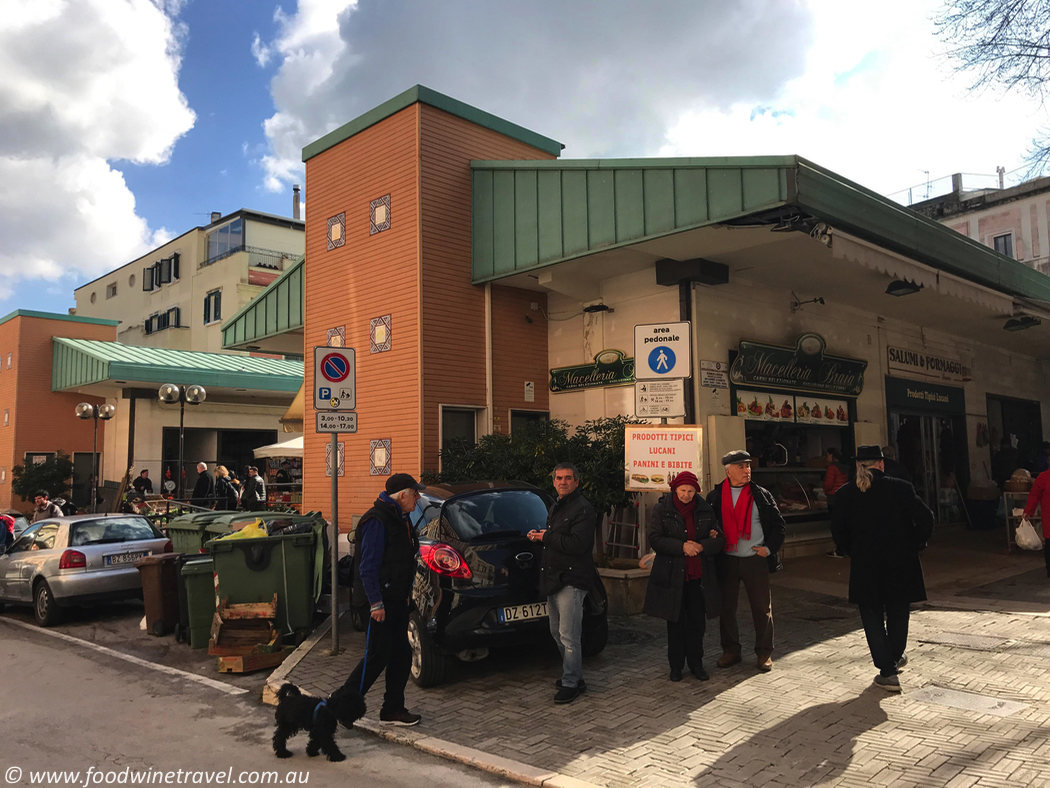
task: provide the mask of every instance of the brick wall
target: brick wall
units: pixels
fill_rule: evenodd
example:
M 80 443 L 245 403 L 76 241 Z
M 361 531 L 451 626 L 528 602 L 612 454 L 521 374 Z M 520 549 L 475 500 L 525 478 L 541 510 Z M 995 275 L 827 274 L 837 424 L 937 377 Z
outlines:
M 506 433 L 510 430 L 510 410 L 549 411 L 548 364 L 548 324 L 544 315 L 547 311 L 546 293 L 493 285 L 491 299 L 492 333 L 494 431 Z M 524 385 L 527 380 L 535 383 L 535 402 L 525 402 Z M 531 303 L 536 303 L 540 309 L 531 310 Z

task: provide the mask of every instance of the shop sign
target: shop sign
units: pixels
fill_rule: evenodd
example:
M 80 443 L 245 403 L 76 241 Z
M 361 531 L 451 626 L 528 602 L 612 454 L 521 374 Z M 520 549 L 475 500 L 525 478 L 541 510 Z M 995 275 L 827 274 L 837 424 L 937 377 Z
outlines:
M 836 356 L 826 353 L 826 343 L 821 335 L 809 333 L 799 337 L 794 347 L 775 346 L 743 339 L 739 344 L 739 352 L 730 369 L 730 379 L 736 386 L 745 385 L 782 388 L 797 391 L 836 394 L 843 396 L 858 396 L 863 389 L 864 375 L 868 361 Z
M 558 393 L 588 388 L 625 385 L 633 383 L 635 379 L 635 358 L 627 357 L 621 350 L 607 349 L 595 354 L 593 362 L 582 365 L 550 369 L 550 379 L 549 388 L 551 392 Z
M 887 376 L 885 380 L 887 409 L 934 411 L 945 413 L 965 413 L 965 400 L 963 388 L 936 385 L 936 384 L 895 378 Z
M 670 483 L 678 473 L 689 471 L 702 479 L 702 426 L 650 425 L 626 425 L 625 430 L 625 489 L 629 491 L 670 491 Z
M 837 427 L 846 427 L 850 424 L 848 403 L 844 400 L 836 400 L 807 396 L 795 396 L 765 392 L 759 392 L 737 389 L 735 393 L 735 413 L 749 420 Z
M 891 346 L 887 348 L 888 362 L 888 369 L 895 371 L 900 371 L 917 374 L 958 379 L 964 378 L 967 370 L 959 359 L 945 357 L 925 352 Z

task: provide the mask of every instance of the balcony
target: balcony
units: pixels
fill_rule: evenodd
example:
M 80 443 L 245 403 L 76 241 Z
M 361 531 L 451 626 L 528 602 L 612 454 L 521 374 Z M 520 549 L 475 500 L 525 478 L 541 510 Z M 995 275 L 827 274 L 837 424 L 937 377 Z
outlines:
M 249 268 L 256 268 L 279 272 L 283 271 L 288 261 L 295 261 L 301 254 L 244 245 L 240 245 L 231 248 L 219 254 L 200 263 L 199 268 L 204 268 L 238 253 L 247 252 Z

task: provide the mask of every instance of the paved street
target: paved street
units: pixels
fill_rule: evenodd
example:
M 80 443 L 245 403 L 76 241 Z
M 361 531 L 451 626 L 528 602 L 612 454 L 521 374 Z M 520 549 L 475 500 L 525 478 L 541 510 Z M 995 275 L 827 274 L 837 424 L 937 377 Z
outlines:
M 305 756 L 305 735 L 292 740 L 293 759 L 275 759 L 271 747 L 273 709 L 259 703 L 262 674 L 254 674 L 255 691 L 235 696 L 101 654 L 39 632 L 25 630 L 0 620 L 0 662 L 4 667 L 0 690 L 0 730 L 4 731 L 1 764 L 8 784 L 31 784 L 31 773 L 44 770 L 80 772 L 80 779 L 63 779 L 49 784 L 84 785 L 89 767 L 101 772 L 200 771 L 232 772 L 233 782 L 296 783 L 344 788 L 348 785 L 398 786 L 425 783 L 431 786 L 499 786 L 507 783 L 470 768 L 389 743 L 363 732 L 342 730 L 337 740 L 349 759 L 339 764 Z M 276 781 L 250 773 L 277 772 Z
M 1004 555 L 993 534 L 946 530 L 925 558 L 932 603 L 914 612 L 903 695 L 891 696 L 870 686 L 874 673 L 855 609 L 844 602 L 848 562 L 818 557 L 793 560 L 777 580 L 774 595 L 777 648 L 774 671 L 760 675 L 750 661 L 728 670 L 716 670 L 717 629 L 708 629 L 710 682 L 668 682 L 663 623 L 641 616 L 613 621 L 609 648 L 584 666 L 589 692 L 568 707 L 551 703 L 560 664 L 550 648 L 499 654 L 479 664 L 454 664 L 448 684 L 424 691 L 409 685 L 408 705 L 425 719 L 410 735 L 434 737 L 605 786 L 686 785 L 712 786 L 905 785 L 938 786 L 1050 785 L 1050 618 L 1031 611 L 1047 612 L 1047 583 L 1040 553 Z M 347 652 L 331 658 L 325 638 L 294 668 L 289 679 L 316 693 L 328 692 L 342 682 L 360 656 L 364 639 L 344 622 L 340 633 Z

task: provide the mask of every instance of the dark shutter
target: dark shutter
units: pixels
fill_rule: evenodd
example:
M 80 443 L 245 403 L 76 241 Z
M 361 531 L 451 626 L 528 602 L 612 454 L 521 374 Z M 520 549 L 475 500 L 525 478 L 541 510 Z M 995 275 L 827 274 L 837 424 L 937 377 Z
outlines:
M 158 261 L 157 266 L 157 274 L 156 278 L 158 284 L 166 284 L 172 281 L 172 258 L 165 258 Z
M 221 320 L 221 292 L 218 291 L 213 294 L 213 320 Z
M 154 289 L 154 271 L 153 267 L 143 268 L 142 285 L 142 290 L 147 292 Z
M 180 252 L 174 252 L 171 259 L 172 260 L 171 267 L 171 275 L 173 280 L 178 280 L 180 277 L 179 269 L 180 257 Z
M 148 335 L 153 333 L 153 316 L 145 319 L 144 325 L 145 333 Z M 145 269 L 148 271 L 151 269 Z
M 211 305 L 211 295 L 206 295 L 204 302 L 204 323 L 207 324 L 209 323 L 211 319 L 210 315 L 211 311 L 210 309 Z
M 172 307 L 167 311 L 168 319 L 167 327 L 180 327 L 180 311 L 179 307 Z

